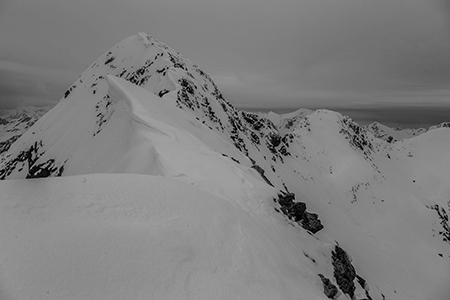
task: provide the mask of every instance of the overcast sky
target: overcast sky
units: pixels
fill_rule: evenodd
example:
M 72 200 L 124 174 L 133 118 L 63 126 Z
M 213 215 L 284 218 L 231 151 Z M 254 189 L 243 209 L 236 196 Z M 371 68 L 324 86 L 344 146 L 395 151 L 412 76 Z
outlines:
M 240 107 L 251 109 L 288 109 L 300 107 L 358 109 L 387 107 L 394 106 L 450 108 L 450 0 L 201 0 L 0 0 L 0 104 L 2 108 L 32 103 L 57 102 L 80 73 L 102 54 L 121 40 L 140 31 L 145 31 L 178 51 L 198 65 L 211 75 L 228 100 Z

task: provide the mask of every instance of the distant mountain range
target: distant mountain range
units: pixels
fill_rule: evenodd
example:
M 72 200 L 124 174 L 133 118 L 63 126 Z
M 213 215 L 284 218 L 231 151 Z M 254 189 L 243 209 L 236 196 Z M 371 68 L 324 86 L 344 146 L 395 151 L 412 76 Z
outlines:
M 392 129 L 377 123 L 362 128 L 348 117 L 329 110 L 300 110 L 287 114 L 245 112 L 234 108 L 223 96 L 211 78 L 197 66 L 174 50 L 144 32 L 118 43 L 93 63 L 68 90 L 58 104 L 44 115 L 30 111 L 20 117 L 3 117 L 4 144 L 0 160 L 1 195 L 0 226 L 0 279 L 0 299 L 349 299 L 422 299 L 444 300 L 450 295 L 450 225 L 447 218 L 450 208 L 450 131 L 445 124 L 426 130 L 406 130 Z
M 52 108 L 52 106 L 43 106 L 41 107 L 27 106 L 10 110 L 0 111 L 0 154 L 8 150 L 12 143 L 14 142 L 30 127 L 40 118 Z

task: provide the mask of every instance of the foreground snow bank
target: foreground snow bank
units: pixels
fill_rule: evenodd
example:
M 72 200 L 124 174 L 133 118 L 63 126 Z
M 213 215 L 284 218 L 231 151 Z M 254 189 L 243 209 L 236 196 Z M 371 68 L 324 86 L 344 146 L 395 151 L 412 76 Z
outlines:
M 146 175 L 102 174 L 46 179 L 2 181 L 0 200 L 0 299 L 257 299 L 325 299 L 317 275 L 310 269 L 309 260 L 298 254 L 300 245 L 307 246 L 308 240 L 289 228 L 280 228 L 283 223 L 271 218 L 256 218 L 235 204 L 184 183 L 171 179 Z

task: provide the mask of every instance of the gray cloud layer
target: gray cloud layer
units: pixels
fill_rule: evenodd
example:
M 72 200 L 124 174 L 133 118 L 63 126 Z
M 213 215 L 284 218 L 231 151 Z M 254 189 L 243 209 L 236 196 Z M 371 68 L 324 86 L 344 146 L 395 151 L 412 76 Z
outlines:
M 146 31 L 173 47 L 204 68 L 217 82 L 224 94 L 241 107 L 283 108 L 311 107 L 386 106 L 395 103 L 418 103 L 446 106 L 450 99 L 450 10 L 448 0 L 301 0 L 282 0 L 278 1 L 258 0 L 152 0 L 80 0 L 76 1 L 60 0 L 0 0 L 0 59 L 40 68 L 79 73 L 110 47 L 124 38 L 140 31 Z M 24 84 L 23 89 L 18 89 L 11 81 L 3 80 L 0 89 L 4 99 L 21 92 L 30 96 L 38 90 L 27 76 L 13 79 Z M 62 89 L 63 81 L 53 86 L 46 85 L 46 90 Z
M 12 109 L 18 106 L 34 105 L 39 106 L 53 104 L 62 98 L 63 92 L 70 84 L 76 80 L 77 76 L 75 72 L 38 68 L 11 62 L 3 61 L 0 60 L 0 110 Z

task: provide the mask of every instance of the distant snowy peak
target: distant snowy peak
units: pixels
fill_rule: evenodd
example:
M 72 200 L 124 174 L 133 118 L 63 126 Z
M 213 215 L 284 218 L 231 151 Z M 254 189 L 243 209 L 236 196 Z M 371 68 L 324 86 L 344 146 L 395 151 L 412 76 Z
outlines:
M 314 112 L 311 110 L 302 108 L 293 112 L 282 114 L 278 114 L 274 112 L 269 112 L 266 116 L 269 120 L 273 122 L 281 134 L 284 134 L 288 132 L 293 130 L 300 121 L 301 119 L 310 114 Z
M 445 122 L 429 127 L 428 129 L 424 128 L 413 129 L 407 128 L 404 129 L 397 127 L 392 128 L 377 122 L 374 122 L 364 127 L 375 136 L 380 139 L 387 141 L 387 142 L 392 143 L 406 139 L 409 139 L 420 135 L 432 130 L 440 128 L 450 128 L 450 122 Z
M 221 138 L 222 142 L 216 142 L 211 148 L 235 161 L 250 167 L 258 161 L 262 168 L 276 177 L 270 166 L 274 162 L 281 161 L 288 154 L 286 140 L 281 137 L 277 129 L 270 120 L 257 114 L 238 111 L 230 103 L 226 101 L 210 77 L 194 64 L 169 47 L 146 34 L 140 33 L 121 42 L 112 48 L 93 63 L 67 91 L 64 97 L 52 111 L 40 120 L 25 134 L 18 140 L 0 162 L 0 178 L 26 178 L 56 176 L 78 173 L 74 162 L 75 153 L 91 144 L 106 127 L 112 128 L 120 110 L 119 100 L 110 93 L 110 87 L 106 79 L 107 75 L 121 78 L 150 92 L 191 116 L 193 122 L 202 127 L 204 131 L 212 131 Z M 91 172 L 101 172 L 105 169 L 90 168 Z M 282 181 L 271 183 L 282 189 Z
M 422 128 L 416 129 L 404 129 L 396 127 L 392 128 L 377 122 L 375 122 L 366 126 L 367 130 L 377 137 L 391 143 L 402 140 L 411 138 L 427 132 L 427 129 Z
M 209 77 L 189 61 L 185 59 L 174 50 L 145 34 L 140 34 L 126 39 L 111 49 L 94 62 L 66 92 L 64 96 L 52 112 L 38 121 L 34 126 L 15 143 L 13 149 L 6 153 L 1 162 L 0 178 L 43 177 L 62 175 L 67 170 L 66 165 L 78 150 L 91 142 L 105 127 L 109 123 L 117 108 L 117 99 L 113 99 L 109 94 L 110 87 L 105 78 L 109 75 L 120 77 L 134 84 L 144 88 L 180 108 L 191 110 L 198 109 L 203 111 L 203 123 L 210 123 L 215 119 L 214 110 L 218 104 L 216 98 L 221 96 L 215 85 Z M 208 95 L 200 98 L 203 104 L 191 102 L 191 98 L 198 88 Z M 222 106 L 230 106 L 223 101 Z
M 41 116 L 43 115 L 51 109 L 54 105 L 46 105 L 44 106 L 21 106 L 14 109 L 0 111 L 0 118 L 4 120 L 13 119 L 26 115 L 27 116 L 35 116 L 33 115 Z
M 15 109 L 10 110 L 0 111 L 0 154 L 6 152 L 15 141 L 30 127 L 54 106 L 52 105 L 48 105 L 46 106 L 39 106 L 41 107 L 29 106 L 19 107 Z

